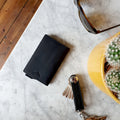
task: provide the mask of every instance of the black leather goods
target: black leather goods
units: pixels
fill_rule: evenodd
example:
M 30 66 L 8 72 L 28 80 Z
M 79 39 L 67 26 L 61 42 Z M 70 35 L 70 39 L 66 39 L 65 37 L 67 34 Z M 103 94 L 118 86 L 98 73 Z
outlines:
M 33 79 L 39 80 L 41 82 L 46 85 L 48 85 L 51 80 L 59 67 L 67 53 L 68 53 L 69 49 L 69 48 L 56 41 L 56 40 L 52 38 L 47 35 L 45 35 L 41 42 L 36 50 L 28 63 L 25 68 L 24 71 L 28 77 L 29 77 Z
M 75 107 L 76 111 L 80 111 L 84 110 L 83 98 L 82 97 L 80 86 L 79 81 L 75 82 L 77 83 L 72 82 L 74 83 L 71 83 L 73 92 L 74 100 Z

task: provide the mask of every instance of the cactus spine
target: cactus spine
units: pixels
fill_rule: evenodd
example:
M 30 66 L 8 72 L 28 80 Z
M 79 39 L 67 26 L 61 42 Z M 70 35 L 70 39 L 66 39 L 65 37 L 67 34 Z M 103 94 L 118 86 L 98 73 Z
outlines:
M 111 41 L 107 48 L 106 52 L 105 56 L 106 54 L 106 59 L 111 66 L 116 67 L 120 67 L 120 35 L 118 36 Z
M 120 93 L 120 69 L 116 69 L 112 68 L 114 69 L 110 69 L 107 73 L 105 77 L 105 80 L 106 84 L 111 91 L 118 93 Z

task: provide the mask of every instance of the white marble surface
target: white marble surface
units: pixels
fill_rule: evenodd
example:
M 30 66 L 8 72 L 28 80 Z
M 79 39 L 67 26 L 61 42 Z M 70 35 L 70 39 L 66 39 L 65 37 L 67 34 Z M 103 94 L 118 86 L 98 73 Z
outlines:
M 62 93 L 67 85 L 69 76 L 72 74 L 80 74 L 81 78 L 81 88 L 83 92 L 84 96 L 84 100 L 87 113 L 101 115 L 105 114 L 109 116 L 109 120 L 118 120 L 120 117 L 120 105 L 115 102 L 108 96 L 102 92 L 93 84 L 88 75 L 87 68 L 87 63 L 88 57 L 92 49 L 99 43 L 103 40 L 107 38 L 120 31 L 120 27 L 97 35 L 94 35 L 87 32 L 82 25 L 78 17 L 77 9 L 74 5 L 72 0 L 43 0 L 43 2 L 22 36 L 21 37 L 18 43 L 0 72 L 0 120 L 80 120 L 79 115 L 75 112 L 74 108 L 74 104 L 72 100 L 67 99 L 62 96 Z M 24 75 L 23 70 L 26 64 L 44 35 L 46 33 L 50 35 L 55 35 L 62 39 L 59 39 L 62 43 L 70 46 L 71 50 L 64 61 L 57 73 L 53 79 L 51 84 L 47 87 L 37 81 L 29 79 Z M 112 15 L 117 15 L 117 19 L 119 14 L 120 0 L 81 0 L 82 4 L 85 10 L 90 18 L 90 15 L 88 9 L 92 10 L 96 10 L 99 5 L 101 9 L 103 14 L 109 9 L 109 13 L 111 13 L 114 7 L 115 12 Z M 110 20 L 114 19 L 115 17 L 111 16 Z M 115 1 L 116 5 L 111 5 Z M 98 19 L 98 16 L 94 17 Z M 103 10 L 102 5 L 104 8 Z

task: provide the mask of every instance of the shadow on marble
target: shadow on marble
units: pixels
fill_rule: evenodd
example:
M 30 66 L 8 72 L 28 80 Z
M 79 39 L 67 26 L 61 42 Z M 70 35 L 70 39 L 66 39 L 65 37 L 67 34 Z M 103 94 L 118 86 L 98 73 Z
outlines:
M 72 49 L 75 47 L 61 38 L 55 35 L 51 35 L 49 36 L 53 38 L 62 44 L 68 47 L 69 48 L 70 48 L 69 52 L 68 53 L 65 57 L 63 61 L 56 72 L 53 78 L 52 79 L 51 83 L 52 83 L 56 80 L 55 79 L 59 73 L 59 72 L 63 67 L 67 59 L 70 55 L 72 51 Z

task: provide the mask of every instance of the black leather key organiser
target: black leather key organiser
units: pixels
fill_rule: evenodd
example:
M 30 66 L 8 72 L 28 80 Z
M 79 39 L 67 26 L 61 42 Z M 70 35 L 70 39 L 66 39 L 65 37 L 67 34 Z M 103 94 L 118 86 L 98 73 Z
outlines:
M 25 74 L 32 79 L 35 79 L 41 82 L 46 85 L 48 85 L 52 79 L 60 65 L 65 57 L 69 50 L 69 48 L 60 43 L 54 39 L 50 37 L 47 35 L 45 35 L 42 40 L 38 46 L 36 50 L 32 56 L 30 60 L 24 69 Z

